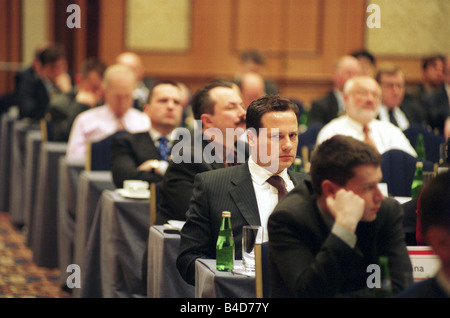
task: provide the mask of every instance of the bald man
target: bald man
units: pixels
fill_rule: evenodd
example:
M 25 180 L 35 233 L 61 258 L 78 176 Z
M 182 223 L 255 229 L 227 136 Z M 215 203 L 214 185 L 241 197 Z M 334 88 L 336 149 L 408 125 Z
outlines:
M 86 143 L 98 141 L 103 139 L 119 131 L 124 130 L 135 133 L 149 130 L 151 125 L 149 117 L 143 112 L 133 108 L 133 92 L 136 86 L 136 75 L 130 68 L 120 64 L 116 64 L 107 68 L 103 81 L 105 105 L 92 108 L 81 113 L 75 118 L 69 137 L 66 157 L 71 160 L 83 160 L 86 155 Z
M 244 107 L 247 108 L 251 102 L 265 95 L 265 88 L 264 79 L 259 73 L 253 72 L 247 72 L 242 75 L 240 85 Z
M 312 124 L 316 123 L 324 125 L 340 115 L 345 113 L 345 106 L 343 100 L 343 89 L 347 80 L 361 73 L 361 66 L 359 62 L 355 57 L 348 55 L 340 58 L 336 63 L 332 74 L 333 86 L 333 90 L 324 96 L 314 101 L 311 106 L 310 116 L 309 120 L 311 125 Z
M 133 95 L 135 100 L 133 106 L 138 109 L 143 110 L 147 100 L 149 92 L 149 88 L 155 84 L 155 79 L 146 77 L 145 72 L 144 65 L 140 56 L 133 52 L 123 52 L 116 57 L 116 63 L 129 66 L 132 70 L 136 73 L 137 81 L 136 87 Z

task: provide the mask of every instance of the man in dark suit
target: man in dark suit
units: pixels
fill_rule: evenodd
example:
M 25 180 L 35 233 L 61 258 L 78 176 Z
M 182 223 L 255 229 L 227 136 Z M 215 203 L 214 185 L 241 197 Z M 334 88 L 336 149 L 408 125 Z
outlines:
M 394 294 L 402 290 L 412 281 L 412 268 L 405 242 L 402 227 L 402 211 L 398 202 L 389 198 L 384 198 L 377 185 L 382 179 L 380 154 L 368 144 L 347 136 L 337 135 L 322 143 L 312 154 L 311 165 L 311 182 L 296 187 L 282 200 L 270 217 L 268 222 L 271 289 L 271 297 L 367 297 L 371 295 L 368 266 L 377 263 L 380 256 L 387 256 L 389 260 L 389 268 Z
M 440 134 L 444 134 L 446 123 L 450 129 L 450 96 L 449 98 L 450 90 L 450 56 L 445 59 L 444 77 L 445 81 L 443 85 L 438 88 L 424 101 L 424 105 L 428 114 L 428 123 L 433 129 L 437 130 Z M 450 133 L 446 134 L 446 138 L 450 138 Z
M 298 144 L 298 107 L 287 99 L 274 95 L 268 95 L 258 99 L 251 103 L 247 111 L 247 134 L 251 152 L 251 156 L 245 164 L 233 167 L 202 173 L 196 175 L 193 193 L 187 213 L 187 220 L 181 231 L 180 253 L 177 259 L 177 267 L 182 277 L 190 284 L 194 284 L 195 278 L 195 259 L 200 258 L 215 259 L 215 249 L 222 218 L 222 211 L 230 211 L 233 235 L 235 242 L 235 259 L 242 259 L 242 225 L 260 225 L 266 227 L 268 217 L 277 203 L 280 197 L 304 179 L 306 175 L 288 170 L 295 158 Z M 271 185 L 272 179 L 278 179 L 282 185 L 281 190 Z
M 408 289 L 398 295 L 398 297 L 419 298 L 450 298 L 450 171 L 440 174 L 428 184 L 424 188 L 421 194 L 421 203 L 419 213 L 422 232 L 428 245 L 432 247 L 434 251 L 439 257 L 441 261 L 441 267 L 435 276 L 424 281 L 415 284 Z
M 379 107 L 379 113 L 378 118 L 382 121 L 390 122 L 398 127 L 403 131 L 407 129 L 412 124 L 426 124 L 426 116 L 420 104 L 413 99 L 409 98 L 405 98 L 405 76 L 402 70 L 398 66 L 389 64 L 384 65 L 380 66 L 375 77 L 381 88 L 381 103 Z
M 414 99 L 421 104 L 423 104 L 429 96 L 433 94 L 436 90 L 442 86 L 444 82 L 444 72 L 445 58 L 443 55 L 437 54 L 438 55 L 427 56 L 422 59 L 422 64 L 421 68 L 422 74 L 422 82 L 408 89 L 407 94 L 410 97 Z
M 35 56 L 32 65 L 28 68 L 17 73 L 15 77 L 15 92 L 14 90 L 15 101 L 19 109 L 20 118 L 29 118 L 33 120 L 39 120 L 44 117 L 50 101 L 55 96 L 61 93 L 67 93 L 72 90 L 72 80 L 67 71 L 67 62 L 63 50 L 60 46 L 53 44 L 47 44 L 36 50 Z
M 328 93 L 324 96 L 312 102 L 309 117 L 309 124 L 315 124 L 315 123 L 324 125 L 333 119 L 345 113 L 345 107 L 342 96 L 344 85 L 347 80 L 360 73 L 361 69 L 359 61 L 354 56 L 342 56 L 337 62 L 334 67 L 332 78 L 333 80 L 333 90 Z
M 60 94 L 51 101 L 48 108 L 48 113 L 50 116 L 50 120 L 53 136 L 53 141 L 62 142 L 68 142 L 71 128 L 74 121 L 77 115 L 82 112 L 103 103 L 103 88 L 102 83 L 103 79 L 103 75 L 106 69 L 106 65 L 101 61 L 95 58 L 88 58 L 83 64 L 79 72 L 75 77 L 75 87 L 69 92 L 64 94 Z
M 235 163 L 231 162 L 237 149 L 245 148 L 244 143 L 239 142 L 237 135 L 228 135 L 227 129 L 234 134 L 237 129 L 242 134 L 245 128 L 245 112 L 239 89 L 232 81 L 215 80 L 208 83 L 195 92 L 192 101 L 192 108 L 196 125 L 194 132 L 178 142 L 172 150 L 172 159 L 160 185 L 160 199 L 155 224 L 163 224 L 170 220 L 185 220 L 190 198 L 191 198 L 195 175 L 201 172 L 220 169 Z M 245 161 L 247 154 L 241 154 L 239 164 Z M 232 140 L 236 145 L 224 144 L 223 140 Z M 231 156 L 230 160 L 224 160 L 223 153 Z M 220 160 L 214 160 L 215 155 L 220 156 Z M 221 138 L 216 138 L 215 134 Z
M 149 116 L 151 123 L 151 127 L 149 132 L 136 133 L 132 134 L 127 132 L 115 136 L 112 141 L 111 152 L 111 169 L 114 182 L 118 188 L 122 188 L 124 180 L 143 180 L 151 183 L 160 182 L 167 168 L 168 164 L 170 151 L 176 139 L 176 128 L 180 126 L 182 118 L 181 92 L 180 88 L 176 83 L 168 81 L 159 81 L 151 89 L 148 98 L 148 102 L 144 108 L 144 112 Z

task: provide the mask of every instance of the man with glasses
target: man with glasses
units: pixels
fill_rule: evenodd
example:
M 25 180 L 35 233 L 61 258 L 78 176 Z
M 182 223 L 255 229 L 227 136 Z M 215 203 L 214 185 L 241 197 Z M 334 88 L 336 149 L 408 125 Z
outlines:
M 424 113 L 422 110 L 421 105 L 414 100 L 409 98 L 405 98 L 405 76 L 402 70 L 397 65 L 385 64 L 379 68 L 376 75 L 376 79 L 380 86 L 382 91 L 381 102 L 379 109 L 379 114 L 378 118 L 383 121 L 390 122 L 398 127 L 403 131 L 407 129 L 412 124 L 423 124 L 426 122 Z
M 378 111 L 381 95 L 381 90 L 379 85 L 376 80 L 369 76 L 356 76 L 346 82 L 343 96 L 346 108 L 346 114 L 333 120 L 323 127 L 319 133 L 317 139 L 317 144 L 319 144 L 335 135 L 340 134 L 350 136 L 354 138 L 368 143 L 375 147 L 380 154 L 392 149 L 399 149 L 417 158 L 417 154 L 400 128 L 388 122 L 384 122 L 376 119 Z

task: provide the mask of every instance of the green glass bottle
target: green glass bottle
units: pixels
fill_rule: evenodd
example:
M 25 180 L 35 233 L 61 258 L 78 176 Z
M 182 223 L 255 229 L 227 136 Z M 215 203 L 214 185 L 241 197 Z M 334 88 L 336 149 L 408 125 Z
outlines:
M 216 246 L 216 266 L 217 270 L 222 271 L 231 271 L 234 267 L 235 245 L 234 241 L 231 224 L 231 213 L 227 211 L 222 211 L 222 221 Z
M 413 180 L 412 182 L 411 191 L 411 199 L 416 199 L 419 197 L 423 184 L 423 162 L 419 161 L 416 163 L 416 167 Z
M 375 288 L 374 291 L 374 296 L 377 298 L 387 298 L 392 296 L 392 286 L 390 274 L 389 267 L 388 257 L 384 256 L 380 256 L 378 262 L 378 264 L 380 268 L 380 288 Z
M 301 170 L 301 159 L 297 157 L 294 161 L 293 166 L 293 171 L 298 172 L 302 171 Z
M 417 134 L 417 138 L 415 148 L 417 154 L 419 159 L 424 160 L 426 160 L 425 146 L 424 137 L 422 133 Z

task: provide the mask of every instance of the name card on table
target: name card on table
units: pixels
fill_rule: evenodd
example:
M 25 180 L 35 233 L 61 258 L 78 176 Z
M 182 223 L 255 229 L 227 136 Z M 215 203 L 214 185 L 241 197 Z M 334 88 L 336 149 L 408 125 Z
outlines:
M 413 269 L 413 275 L 414 281 L 420 281 L 434 276 L 440 268 L 441 264 L 439 257 L 435 254 L 431 247 L 427 246 L 409 246 L 407 247 Z

